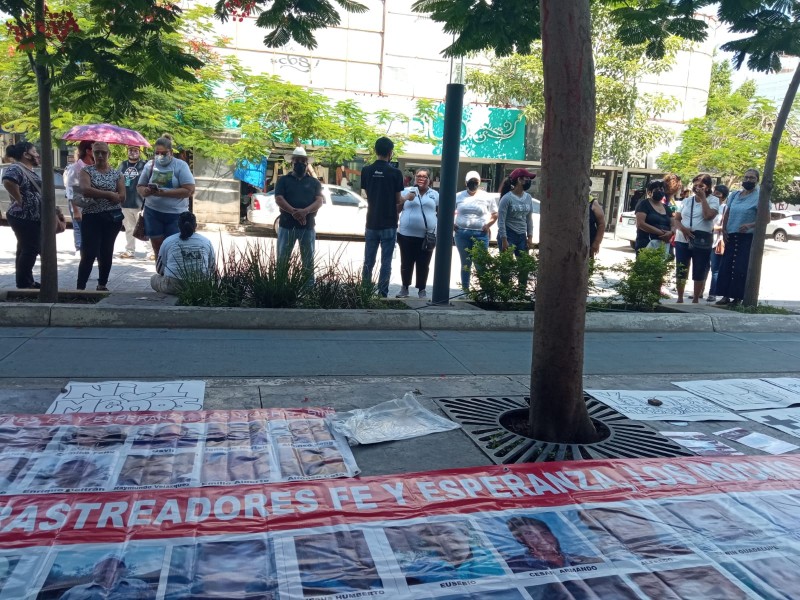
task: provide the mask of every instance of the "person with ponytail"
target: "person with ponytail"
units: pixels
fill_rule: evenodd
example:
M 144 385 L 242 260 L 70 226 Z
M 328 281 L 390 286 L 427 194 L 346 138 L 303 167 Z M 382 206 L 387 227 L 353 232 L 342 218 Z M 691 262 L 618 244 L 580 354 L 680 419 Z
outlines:
M 179 215 L 177 223 L 179 228 L 179 233 L 171 235 L 165 239 L 160 247 L 156 266 L 157 272 L 151 278 L 151 287 L 157 292 L 176 296 L 180 291 L 182 281 L 196 277 L 206 277 L 216 269 L 216 260 L 213 246 L 208 239 L 196 233 L 197 223 L 195 215 L 187 210 Z
M 15 270 L 17 289 L 40 289 L 40 283 L 34 280 L 33 270 L 41 245 L 41 177 L 33 169 L 40 166 L 40 157 L 35 147 L 30 142 L 22 141 L 7 147 L 6 154 L 8 158 L 13 159 L 15 163 L 4 170 L 2 178 L 3 184 L 9 195 L 11 202 L 6 214 L 7 220 L 17 239 Z
M 508 247 L 513 246 L 515 255 L 532 248 L 533 244 L 533 201 L 531 195 L 527 192 L 536 174 L 522 168 L 516 168 L 503 183 L 498 211 L 498 245 L 501 251 L 505 251 Z

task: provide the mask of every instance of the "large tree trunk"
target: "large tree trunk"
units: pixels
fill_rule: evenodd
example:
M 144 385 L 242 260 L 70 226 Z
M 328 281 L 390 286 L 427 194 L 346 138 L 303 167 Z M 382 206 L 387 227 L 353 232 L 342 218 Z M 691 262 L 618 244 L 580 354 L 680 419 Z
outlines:
M 789 85 L 775 124 L 765 163 L 760 189 L 755 230 L 750 254 L 745 291 L 743 302 L 745 306 L 757 307 L 766 229 L 770 219 L 770 201 L 774 183 L 774 171 L 781 138 L 783 134 L 800 82 L 800 64 L 799 64 Z
M 41 287 L 39 297 L 40 302 L 52 303 L 58 300 L 58 274 L 55 226 L 56 215 L 55 193 L 53 173 L 52 131 L 50 104 L 51 90 L 52 84 L 46 63 L 47 59 L 44 47 L 46 40 L 36 50 L 36 60 L 34 65 L 37 82 L 40 117 L 39 116 L 42 191 L 41 206 L 41 225 L 42 229 L 40 261 L 41 267 Z M 36 22 L 45 22 L 44 7 L 44 0 L 36 0 L 35 5 Z M 43 33 L 36 37 L 43 37 Z
M 591 36 L 589 0 L 540 0 L 544 78 L 545 116 L 540 191 L 542 200 L 539 257 L 540 262 L 536 296 L 531 387 L 530 432 L 536 439 L 564 442 L 592 442 L 597 436 L 583 400 L 583 372 L 585 315 L 588 269 L 588 207 L 591 161 L 595 129 L 595 86 Z

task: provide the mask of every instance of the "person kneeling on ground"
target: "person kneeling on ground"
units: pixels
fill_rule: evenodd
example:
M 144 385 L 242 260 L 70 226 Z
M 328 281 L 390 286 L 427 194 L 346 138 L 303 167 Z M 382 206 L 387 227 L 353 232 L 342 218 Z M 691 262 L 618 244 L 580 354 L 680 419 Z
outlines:
M 173 295 L 179 294 L 181 284 L 187 277 L 198 276 L 206 276 L 215 269 L 216 261 L 213 246 L 208 239 L 196 233 L 197 224 L 195 215 L 188 211 L 184 211 L 178 218 L 180 233 L 171 235 L 165 239 L 159 250 L 156 267 L 158 271 L 151 278 L 151 287 L 157 292 Z

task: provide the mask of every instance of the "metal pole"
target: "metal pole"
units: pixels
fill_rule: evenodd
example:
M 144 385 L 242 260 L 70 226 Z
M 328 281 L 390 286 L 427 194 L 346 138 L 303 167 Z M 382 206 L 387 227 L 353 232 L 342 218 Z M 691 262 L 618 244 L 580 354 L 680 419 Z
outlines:
M 433 293 L 431 304 L 438 305 L 447 305 L 449 301 L 455 203 L 455 197 L 457 192 L 463 101 L 465 85 L 450 83 L 447 87 L 445 103 L 444 128 L 443 133 L 440 190 L 437 227 L 437 239 L 434 272 Z

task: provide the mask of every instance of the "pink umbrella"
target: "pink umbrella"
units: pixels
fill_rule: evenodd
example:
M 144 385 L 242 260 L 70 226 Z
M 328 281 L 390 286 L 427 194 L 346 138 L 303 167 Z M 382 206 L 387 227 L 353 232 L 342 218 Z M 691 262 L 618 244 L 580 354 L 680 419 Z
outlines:
M 61 138 L 68 141 L 81 141 L 85 140 L 98 141 L 114 144 L 151 147 L 150 143 L 139 133 L 135 131 L 110 124 L 92 124 L 88 125 L 79 125 L 73 127 Z

